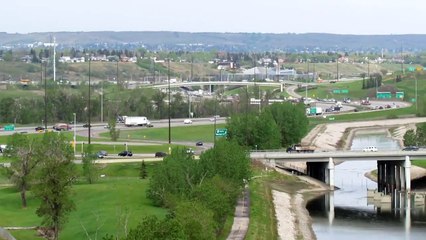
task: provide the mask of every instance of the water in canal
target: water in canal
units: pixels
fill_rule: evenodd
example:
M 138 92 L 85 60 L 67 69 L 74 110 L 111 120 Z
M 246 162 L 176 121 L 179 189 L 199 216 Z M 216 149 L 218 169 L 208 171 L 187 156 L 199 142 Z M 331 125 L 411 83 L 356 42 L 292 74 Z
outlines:
M 388 240 L 397 240 L 404 239 L 417 240 L 426 240 L 426 213 L 424 204 L 419 204 L 415 201 L 413 196 L 408 197 L 403 193 L 398 194 L 394 199 L 396 208 L 389 203 L 385 204 L 373 204 L 372 200 L 367 198 L 367 189 L 373 189 L 377 188 L 376 183 L 363 176 L 366 172 L 376 169 L 376 161 L 350 161 L 336 166 L 335 171 L 335 184 L 340 189 L 310 201 L 307 206 L 313 221 L 313 228 L 318 240 L 358 240 L 362 239 L 367 240 L 373 239 Z M 399 143 L 387 136 L 386 132 L 364 133 L 358 132 L 353 139 L 351 150 L 358 151 L 368 146 L 376 146 L 379 151 L 394 150 L 400 149 Z M 410 205 L 410 211 L 404 206 Z

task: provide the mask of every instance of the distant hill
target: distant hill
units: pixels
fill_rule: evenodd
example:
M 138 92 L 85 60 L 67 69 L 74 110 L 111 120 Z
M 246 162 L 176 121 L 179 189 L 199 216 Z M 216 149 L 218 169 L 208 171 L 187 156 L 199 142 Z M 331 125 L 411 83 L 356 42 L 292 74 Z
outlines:
M 144 47 L 150 50 L 206 51 L 215 50 L 238 52 L 284 51 L 288 52 L 313 51 L 346 51 L 350 52 L 361 51 L 379 52 L 383 49 L 390 52 L 400 52 L 401 50 L 415 52 L 426 50 L 426 34 L 390 35 L 345 35 L 318 33 L 294 34 L 295 33 L 277 34 L 251 33 L 202 33 L 154 31 L 134 32 L 122 32 L 101 31 L 97 32 L 51 32 L 20 34 L 0 33 L 0 48 L 26 48 L 51 41 L 51 37 L 55 36 L 59 48 L 100 48 L 131 49 Z

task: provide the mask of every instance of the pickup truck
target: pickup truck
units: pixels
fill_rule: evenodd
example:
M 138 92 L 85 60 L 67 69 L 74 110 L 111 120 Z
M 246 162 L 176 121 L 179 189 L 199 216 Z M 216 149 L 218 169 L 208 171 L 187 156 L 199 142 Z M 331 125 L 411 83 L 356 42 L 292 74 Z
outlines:
M 313 153 L 315 150 L 315 148 L 311 146 L 303 146 L 299 144 L 297 144 L 292 146 L 286 149 L 288 150 L 285 152 L 290 153 L 296 152 L 299 153 Z

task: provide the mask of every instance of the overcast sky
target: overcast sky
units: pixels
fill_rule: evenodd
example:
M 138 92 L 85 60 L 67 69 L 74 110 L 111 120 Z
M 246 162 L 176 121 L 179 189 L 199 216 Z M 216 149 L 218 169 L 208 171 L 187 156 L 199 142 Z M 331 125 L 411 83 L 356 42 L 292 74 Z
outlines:
M 197 32 L 246 32 L 269 33 L 325 33 L 348 34 L 426 34 L 425 22 L 426 0 L 257 0 L 111 0 L 72 0 L 68 1 L 54 0 L 17 0 L 9 1 L 5 0 L 1 2 L 0 27 L 0 32 L 17 33 L 71 31 L 174 31 Z

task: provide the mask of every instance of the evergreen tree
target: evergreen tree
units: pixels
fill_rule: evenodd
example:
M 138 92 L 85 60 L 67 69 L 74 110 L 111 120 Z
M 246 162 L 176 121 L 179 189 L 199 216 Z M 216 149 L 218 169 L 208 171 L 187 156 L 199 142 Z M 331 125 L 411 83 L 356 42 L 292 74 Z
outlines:
M 144 161 L 145 160 L 142 160 L 140 168 L 140 172 L 139 175 L 141 179 L 143 179 L 147 178 L 147 172 L 146 165 Z

